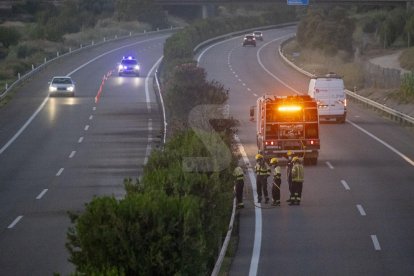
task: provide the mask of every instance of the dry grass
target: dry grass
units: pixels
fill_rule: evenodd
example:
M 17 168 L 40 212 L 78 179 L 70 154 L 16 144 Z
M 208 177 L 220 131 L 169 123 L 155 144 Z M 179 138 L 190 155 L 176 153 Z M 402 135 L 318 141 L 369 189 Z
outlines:
M 335 56 L 328 56 L 319 51 L 304 49 L 306 50 L 301 50 L 296 41 L 294 40 L 286 44 L 283 50 L 290 60 L 305 70 L 315 75 L 323 75 L 330 72 L 334 72 L 344 77 L 343 78 L 346 86 L 349 90 L 354 90 L 354 87 L 360 88 L 363 87 L 364 79 L 363 71 L 360 64 L 353 62 L 349 62 L 349 56 L 343 52 L 339 53 Z
M 401 67 L 407 70 L 409 70 L 414 71 L 414 46 L 403 51 L 399 58 L 400 63 Z

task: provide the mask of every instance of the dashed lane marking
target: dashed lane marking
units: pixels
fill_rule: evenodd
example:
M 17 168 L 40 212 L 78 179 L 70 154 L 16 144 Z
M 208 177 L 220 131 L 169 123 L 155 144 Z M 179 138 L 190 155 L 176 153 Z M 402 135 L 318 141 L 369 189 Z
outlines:
M 327 160 L 326 164 L 330 169 L 334 169 L 334 168 L 330 162 L 328 161 Z
M 380 251 L 381 249 L 381 248 L 380 244 L 376 235 L 371 235 L 372 243 L 373 241 L 374 248 L 376 251 Z
M 363 205 L 357 204 L 356 206 L 361 215 L 362 216 L 366 216 L 366 213 L 362 206 Z
M 343 185 L 346 190 L 350 190 L 350 188 L 346 181 L 345 180 L 341 180 L 342 185 Z
M 40 199 L 45 195 L 48 190 L 49 189 L 45 189 L 35 198 L 39 200 Z
M 17 223 L 24 217 L 22 216 L 23 215 L 19 216 L 6 228 L 10 229 L 14 228 Z
M 70 155 L 69 154 L 69 158 L 73 158 L 75 156 L 76 152 L 77 151 L 72 151 Z
M 64 170 L 64 168 L 60 168 L 56 175 L 56 176 L 60 176 Z
M 83 135 L 82 138 L 81 136 L 78 140 L 78 143 L 82 143 L 84 139 Z

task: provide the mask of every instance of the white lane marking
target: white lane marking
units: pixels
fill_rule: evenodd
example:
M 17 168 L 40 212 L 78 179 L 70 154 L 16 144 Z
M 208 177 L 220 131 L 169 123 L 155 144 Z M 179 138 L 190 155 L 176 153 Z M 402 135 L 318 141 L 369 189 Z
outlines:
M 341 180 L 342 185 L 343 185 L 346 190 L 350 190 L 350 188 L 346 181 L 345 180 Z
M 244 83 L 242 83 L 242 86 L 246 86 L 246 84 Z
M 207 51 L 216 46 L 227 42 L 231 40 L 234 40 L 239 39 L 243 36 L 237 36 L 232 38 L 231 38 L 214 44 L 208 47 L 201 52 L 197 59 L 197 64 L 198 66 L 202 57 Z
M 146 165 L 148 161 L 149 156 L 151 152 L 151 144 L 150 144 L 152 140 L 151 133 L 153 128 L 152 125 L 152 119 L 148 119 L 148 136 L 146 152 L 144 160 L 144 165 Z
M 330 169 L 334 169 L 334 168 L 330 162 L 328 161 L 327 160 L 326 164 Z
M 39 200 L 40 199 L 45 195 L 48 190 L 49 189 L 45 189 L 35 198 Z
M 90 115 L 89 118 L 89 120 L 92 120 L 93 119 L 93 115 Z
M 41 110 L 42 110 L 49 98 L 49 96 L 47 96 L 42 103 L 33 114 L 18 131 L 0 150 L 0 155 L 15 141 L 28 126 L 34 119 Z
M 79 138 L 78 143 L 82 143 L 84 139 L 83 135 L 82 137 Z
M 73 158 L 75 156 L 76 152 L 77 151 L 72 151 L 70 155 L 69 154 L 69 158 Z
M 84 129 L 86 131 L 88 131 L 89 127 L 89 125 L 86 125 Z
M 257 97 L 259 96 L 255 93 L 252 94 L 256 97 Z
M 150 70 L 146 78 L 145 79 L 145 91 L 148 114 L 149 113 L 151 112 L 151 108 L 149 92 L 149 82 L 150 76 L 151 76 L 153 72 L 161 61 L 162 61 L 163 57 L 162 55 L 154 64 Z
M 21 216 L 19 216 L 6 228 L 10 229 L 14 228 L 14 226 L 23 218 L 22 214 Z
M 378 239 L 376 235 L 371 235 L 371 238 L 374 245 L 374 249 L 378 251 L 382 250 L 381 249 Z
M 246 89 L 249 91 L 251 91 L 251 89 L 249 88 Z
M 56 176 L 60 176 L 64 170 L 64 168 L 60 168 L 56 175 Z
M 235 77 L 238 78 L 238 76 L 239 75 L 235 74 Z M 240 79 L 239 78 L 239 80 L 240 80 Z
M 366 213 L 363 208 L 362 205 L 358 204 L 356 206 L 361 215 L 362 216 L 366 216 Z
M 16 140 L 27 127 L 44 107 L 49 98 L 48 94 L 41 104 L 32 115 L 17 132 L 0 150 L 0 155 Z M 87 62 L 75 69 L 71 72 L 66 75 L 70 76 L 84 67 L 98 59 L 104 56 L 114 52 L 120 49 L 126 48 L 135 45 L 154 40 L 161 39 L 162 39 L 168 36 L 169 35 L 165 35 L 156 38 L 148 39 L 137 42 L 120 47 L 104 53 Z M 96 110 L 96 107 L 93 107 L 93 110 Z
M 256 54 L 257 60 L 259 64 L 268 74 L 279 82 L 283 85 L 297 94 L 303 94 L 286 83 L 275 75 L 269 70 L 264 66 L 260 57 L 260 53 L 264 47 L 265 47 L 271 43 L 275 42 L 276 41 L 281 40 L 287 37 L 290 37 L 291 35 L 290 33 L 289 35 L 285 35 L 278 38 L 270 41 L 266 43 L 261 47 L 259 49 Z
M 384 141 L 377 137 L 373 134 L 364 129 L 351 121 L 347 120 L 348 124 L 349 123 L 358 129 L 362 132 L 366 134 L 383 145 L 387 148 L 394 152 L 394 153 L 398 155 L 404 160 L 412 166 L 414 166 L 414 161 L 407 156 L 402 153 Z
M 96 107 L 93 107 L 93 111 L 96 111 Z
M 151 152 L 151 144 L 148 143 L 147 145 L 146 152 L 144 160 L 144 165 L 146 165 L 148 161 L 149 156 Z
M 249 275 L 257 275 L 258 265 L 260 257 L 261 246 L 262 236 L 262 215 L 261 208 L 255 208 L 255 226 L 254 243 L 251 261 L 249 271 Z M 235 134 L 235 139 L 243 159 L 243 162 L 247 165 L 248 169 L 248 175 L 250 180 L 254 202 L 257 202 L 256 179 L 255 177 L 246 153 L 242 144 L 238 136 Z

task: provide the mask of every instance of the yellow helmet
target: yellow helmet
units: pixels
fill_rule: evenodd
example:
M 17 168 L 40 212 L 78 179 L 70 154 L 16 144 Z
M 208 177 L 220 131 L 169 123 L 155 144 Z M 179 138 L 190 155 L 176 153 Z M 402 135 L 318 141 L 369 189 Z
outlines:
M 271 158 L 270 163 L 271 164 L 277 164 L 278 163 L 278 159 L 276 158 Z
M 258 160 L 263 158 L 263 155 L 259 154 L 256 154 L 255 159 Z
M 292 162 L 299 162 L 300 161 L 299 157 L 296 156 L 292 158 Z
M 293 155 L 291 154 L 293 153 L 289 150 L 288 149 L 287 156 Z

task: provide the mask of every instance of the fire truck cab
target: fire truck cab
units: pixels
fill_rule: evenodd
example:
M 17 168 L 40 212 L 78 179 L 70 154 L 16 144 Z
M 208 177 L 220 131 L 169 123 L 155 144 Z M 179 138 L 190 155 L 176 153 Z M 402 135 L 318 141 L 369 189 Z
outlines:
M 304 159 L 304 164 L 309 164 L 316 165 L 320 147 L 319 130 L 319 120 L 317 102 L 308 95 L 284 96 L 265 95 L 257 99 L 256 110 L 256 126 L 258 151 L 268 159 L 274 157 L 286 157 L 289 150 L 294 155 Z M 249 114 L 254 118 L 254 108 Z

